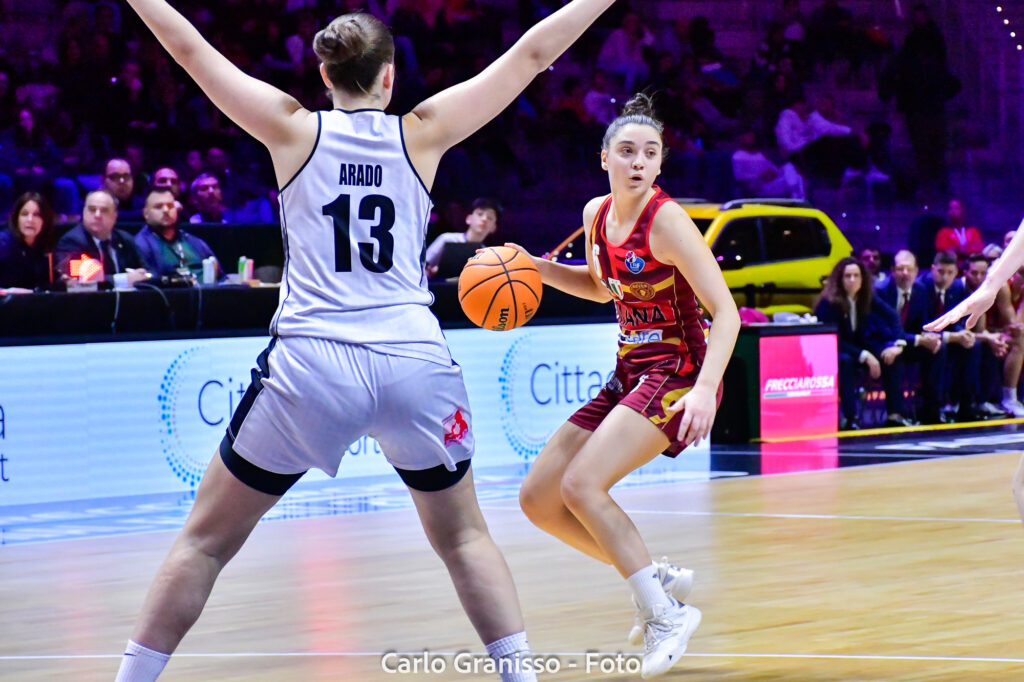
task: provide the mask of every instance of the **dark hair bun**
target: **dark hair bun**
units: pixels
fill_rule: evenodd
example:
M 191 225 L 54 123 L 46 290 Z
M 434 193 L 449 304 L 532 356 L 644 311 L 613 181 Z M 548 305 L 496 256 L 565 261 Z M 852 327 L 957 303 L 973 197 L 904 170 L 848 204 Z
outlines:
M 644 93 L 637 93 L 623 106 L 622 116 L 639 115 L 655 118 L 653 102 L 650 96 Z
M 334 21 L 315 35 L 313 46 L 315 53 L 326 64 L 343 64 L 357 58 L 365 53 L 368 47 L 365 34 L 358 22 L 353 18 L 345 17 Z
M 323 63 L 332 86 L 350 93 L 369 93 L 384 64 L 394 62 L 394 42 L 389 30 L 380 20 L 369 14 L 358 12 L 340 16 L 315 35 L 312 48 Z

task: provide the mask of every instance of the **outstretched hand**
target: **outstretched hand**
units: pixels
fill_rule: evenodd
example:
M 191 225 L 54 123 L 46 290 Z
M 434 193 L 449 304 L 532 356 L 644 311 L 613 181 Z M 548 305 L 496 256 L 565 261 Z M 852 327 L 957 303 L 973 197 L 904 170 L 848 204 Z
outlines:
M 946 313 L 923 327 L 926 331 L 938 332 L 955 323 L 964 317 L 969 315 L 965 328 L 970 329 L 974 327 L 982 315 L 986 313 L 993 305 L 998 291 L 998 287 L 992 288 L 984 283 L 963 301 Z
M 682 410 L 683 415 L 678 434 L 678 440 L 686 446 L 703 439 L 709 435 L 713 425 L 716 411 L 716 392 L 702 386 L 694 386 L 690 391 L 666 408 L 666 413 L 670 418 Z

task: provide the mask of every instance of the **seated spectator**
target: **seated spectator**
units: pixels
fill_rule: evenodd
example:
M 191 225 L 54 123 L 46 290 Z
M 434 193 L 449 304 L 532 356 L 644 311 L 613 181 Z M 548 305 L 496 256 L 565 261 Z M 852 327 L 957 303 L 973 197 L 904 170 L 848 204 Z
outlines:
M 776 20 L 783 28 L 783 34 L 785 39 L 792 44 L 802 45 L 805 38 L 806 31 L 805 26 L 806 21 L 800 9 L 799 0 L 782 0 L 781 9 L 780 13 Z
M 117 212 L 119 219 L 127 221 L 136 221 L 141 220 L 142 199 L 135 192 L 135 180 L 132 168 L 128 161 L 122 158 L 112 158 L 106 163 L 100 188 L 111 194 L 117 201 Z
M 740 129 L 740 124 L 738 120 L 726 116 L 708 99 L 692 88 L 684 88 L 681 95 L 682 104 L 691 114 L 699 118 L 711 135 L 717 139 L 731 139 Z
M 829 121 L 816 110 L 812 110 L 805 97 L 797 96 L 788 108 L 781 112 L 775 128 L 776 139 L 783 157 L 792 161 L 804 172 L 832 180 L 864 177 L 869 182 L 886 182 L 889 177 L 869 164 L 867 153 L 868 136 L 854 134 L 852 128 Z
M 858 254 L 858 257 L 865 266 L 871 276 L 872 284 L 876 290 L 880 287 L 885 285 L 890 276 L 882 268 L 882 258 L 880 250 L 875 246 L 869 245 L 862 248 Z M 890 307 L 894 307 L 893 303 L 889 303 Z
M 177 171 L 170 167 L 166 166 L 157 169 L 153 174 L 152 180 L 151 184 L 153 188 L 166 189 L 172 193 L 176 201 L 179 200 L 181 192 L 181 184 Z M 180 203 L 179 204 L 179 210 L 181 210 Z
M 631 93 L 635 84 L 641 83 L 648 77 L 649 69 L 644 53 L 645 48 L 650 48 L 655 42 L 654 37 L 646 28 L 637 14 L 631 12 L 624 15 L 621 25 L 609 34 L 597 57 L 597 67 L 609 73 L 622 76 L 624 89 Z
M 974 420 L 970 410 L 978 398 L 973 392 L 974 384 L 967 379 L 970 352 L 976 342 L 975 334 L 966 328 L 964 319 L 942 331 L 942 345 L 947 348 L 942 380 L 937 393 L 941 402 L 945 400 L 938 418 L 943 421 L 963 420 L 967 421 Z M 934 319 L 948 312 L 966 297 L 963 284 L 957 277 L 958 271 L 956 255 L 951 251 L 941 251 L 935 254 L 931 270 L 920 278 L 929 296 L 928 319 Z
M 9 217 L 8 229 L 0 233 L 0 286 L 8 291 L 27 291 L 48 289 L 52 284 L 52 254 L 55 238 L 54 231 L 55 215 L 44 196 L 40 194 L 30 192 L 22 195 L 15 201 Z
M 941 405 L 939 398 L 945 386 L 947 349 L 943 343 L 943 335 L 923 330 L 923 325 L 934 318 L 931 306 L 931 293 L 918 278 L 919 270 L 916 257 L 911 251 L 903 249 L 895 254 L 891 277 L 876 289 L 877 297 L 897 310 L 907 347 L 905 363 L 915 363 L 920 366 L 921 384 L 917 393 L 922 403 L 918 418 L 923 423 L 939 423 L 941 416 Z
M 443 250 L 447 243 L 478 243 L 482 245 L 485 239 L 497 229 L 497 221 L 502 209 L 499 203 L 489 198 L 478 198 L 473 202 L 470 213 L 466 215 L 465 222 L 468 228 L 463 232 L 450 232 L 444 233 L 435 238 L 426 251 L 426 269 L 428 276 L 433 277 L 437 273 Z
M 998 290 L 995 302 L 986 315 L 986 329 L 994 331 L 998 331 L 1008 338 L 1009 347 L 1002 366 L 1002 397 L 999 405 L 1014 418 L 1024 417 L 1024 405 L 1019 401 L 1018 391 L 1024 360 L 1024 296 L 1024 273 L 1018 271 Z
M 848 256 L 839 262 L 830 274 L 814 313 L 822 322 L 835 324 L 838 328 L 841 429 L 860 429 L 857 419 L 857 395 L 859 384 L 859 370 L 862 364 L 872 380 L 881 378 L 886 396 L 887 426 L 905 426 L 911 423 L 904 417 L 905 409 L 902 386 L 903 380 L 903 366 L 901 357 L 906 343 L 901 337 L 898 319 L 895 311 L 882 301 L 875 299 L 866 267 L 855 258 Z
M 81 222 L 65 234 L 57 243 L 56 252 L 57 272 L 66 279 L 70 278 L 70 261 L 87 257 L 98 261 L 103 265 L 104 281 L 121 289 L 152 277 L 147 271 L 130 233 L 114 228 L 118 217 L 117 200 L 107 190 L 96 190 L 86 195 Z
M 179 207 L 170 189 L 153 187 L 147 194 L 143 211 L 145 225 L 135 236 L 135 244 L 147 268 L 155 277 L 188 276 L 197 281 L 202 281 L 203 260 L 215 254 L 202 239 L 180 229 L 178 225 Z M 221 278 L 222 270 L 218 262 L 216 267 L 217 279 Z
M 234 222 L 234 212 L 224 205 L 219 179 L 210 173 L 202 173 L 191 183 L 190 192 L 190 197 L 196 212 L 190 217 L 189 222 L 193 224 L 202 223 L 209 223 L 226 224 Z
M 947 213 L 947 224 L 938 231 L 935 238 L 935 251 L 953 251 L 956 255 L 960 270 L 966 270 L 969 256 L 973 254 L 979 254 L 984 250 L 985 244 L 980 232 L 976 227 L 967 225 L 964 207 L 961 200 L 954 198 L 949 201 Z
M 0 135 L 0 173 L 9 177 L 13 194 L 28 192 L 44 193 L 54 197 L 58 212 L 64 213 L 76 211 L 77 191 L 72 180 L 60 176 L 60 171 L 63 167 L 63 159 L 59 148 L 38 122 L 36 114 L 32 109 L 23 107 L 18 110 L 18 121 L 13 128 Z
M 602 126 L 608 126 L 618 115 L 618 107 L 611 79 L 607 72 L 600 70 L 596 70 L 593 75 L 590 86 L 583 98 L 583 105 L 588 117 Z
M 734 178 L 740 186 L 741 193 L 751 197 L 776 197 L 805 199 L 806 195 L 803 178 L 792 163 L 785 163 L 780 167 L 770 160 L 757 146 L 756 134 L 751 129 L 739 136 L 739 148 L 732 154 L 732 166 Z
M 964 416 L 976 419 L 1005 418 L 1012 412 L 997 405 L 1003 399 L 999 393 L 1002 382 L 1002 368 L 1004 360 L 1008 353 L 1012 339 L 1012 335 L 996 328 L 988 328 L 989 317 L 998 318 L 998 312 L 995 316 L 985 315 L 981 316 L 976 325 L 969 330 L 974 333 L 977 343 L 969 352 L 967 369 L 964 379 L 973 383 L 970 393 L 977 397 L 977 404 L 971 406 Z M 988 273 L 990 262 L 984 255 L 975 254 L 968 257 L 967 267 L 961 280 L 967 296 L 973 293 L 985 279 Z
M 689 39 L 689 19 L 680 16 L 671 21 L 661 22 L 661 30 L 655 38 L 655 46 L 658 51 L 670 54 L 674 62 L 680 62 L 683 57 L 692 54 Z
M 839 0 L 824 0 L 821 6 L 812 13 L 807 23 L 807 42 L 810 56 L 815 63 L 829 64 L 840 59 L 846 60 L 852 72 L 858 71 L 862 63 L 869 58 L 876 58 L 880 46 L 874 45 L 867 34 L 855 25 L 852 13 L 839 5 Z
M 993 262 L 1001 256 L 1004 250 L 1002 246 L 994 243 L 990 243 L 985 246 L 982 253 L 988 260 L 991 264 Z

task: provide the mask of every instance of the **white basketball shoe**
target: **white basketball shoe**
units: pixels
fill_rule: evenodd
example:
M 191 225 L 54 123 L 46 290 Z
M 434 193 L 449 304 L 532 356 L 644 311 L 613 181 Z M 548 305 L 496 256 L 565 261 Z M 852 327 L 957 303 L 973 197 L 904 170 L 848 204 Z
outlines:
M 693 606 L 674 601 L 669 606 L 655 605 L 644 614 L 644 654 L 641 670 L 641 678 L 646 679 L 663 674 L 679 661 L 686 650 L 690 637 L 699 625 L 702 617 L 700 610 Z
M 659 578 L 666 593 L 676 601 L 683 602 L 689 594 L 692 589 L 694 577 L 694 573 L 691 569 L 679 568 L 669 563 L 665 556 L 660 561 L 656 562 Z M 644 620 L 638 607 L 635 616 L 634 623 L 628 635 L 628 642 L 633 645 L 638 645 L 642 642 L 644 633 Z

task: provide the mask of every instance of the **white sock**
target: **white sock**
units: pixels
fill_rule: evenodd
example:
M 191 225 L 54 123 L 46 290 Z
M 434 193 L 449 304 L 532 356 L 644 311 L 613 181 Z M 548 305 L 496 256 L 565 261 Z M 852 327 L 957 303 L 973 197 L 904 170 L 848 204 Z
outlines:
M 1009 402 L 1017 400 L 1017 389 L 1014 387 L 1003 387 L 1003 402 Z
M 115 682 L 152 682 L 156 680 L 168 662 L 170 655 L 155 651 L 140 645 L 129 639 Z
M 501 682 L 536 682 L 537 676 L 530 665 L 522 663 L 522 659 L 530 659 L 531 655 L 525 631 L 521 631 L 485 645 L 487 652 L 498 665 Z
M 635 602 L 642 611 L 649 610 L 655 605 L 669 606 L 672 602 L 666 593 L 659 578 L 657 566 L 652 561 L 652 564 L 639 570 L 626 579 L 629 584 L 634 596 Z

